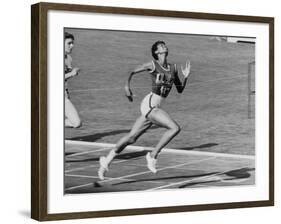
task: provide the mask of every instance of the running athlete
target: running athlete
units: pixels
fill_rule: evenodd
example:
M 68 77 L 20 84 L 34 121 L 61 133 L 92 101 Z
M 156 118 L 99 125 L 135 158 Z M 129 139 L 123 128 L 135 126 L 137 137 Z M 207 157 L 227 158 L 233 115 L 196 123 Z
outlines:
M 65 73 L 65 126 L 68 127 L 77 128 L 81 126 L 81 121 L 78 113 L 75 107 L 70 100 L 70 98 L 68 88 L 67 81 L 71 78 L 78 75 L 80 70 L 79 68 L 72 68 L 72 58 L 70 54 L 71 54 L 74 44 L 74 36 L 71 34 L 66 32 L 64 37 L 65 43 L 64 49 L 65 53 L 64 55 L 65 59 L 64 71 Z
M 110 151 L 106 157 L 100 157 L 100 167 L 98 173 L 99 178 L 103 181 L 105 172 L 107 172 L 110 164 L 116 155 L 122 152 L 125 147 L 136 142 L 139 137 L 154 124 L 163 127 L 167 129 L 158 143 L 152 152 L 147 153 L 146 157 L 148 169 L 153 173 L 157 173 L 156 164 L 157 158 L 162 148 L 168 144 L 180 131 L 180 126 L 172 119 L 168 113 L 163 110 L 160 106 L 163 100 L 168 96 L 173 84 L 175 84 L 176 88 L 179 93 L 182 93 L 186 85 L 188 77 L 190 73 L 190 62 L 187 61 L 184 69 L 181 65 L 181 70 L 184 77 L 183 83 L 180 81 L 176 64 L 167 63 L 168 49 L 164 41 L 158 41 L 153 44 L 151 49 L 153 60 L 138 67 L 129 75 L 128 80 L 125 86 L 125 92 L 130 102 L 133 101 L 133 95 L 130 86 L 131 79 L 135 74 L 147 71 L 151 74 L 152 82 L 152 92 L 145 96 L 141 104 L 141 116 L 138 117 L 129 134 L 120 139 L 115 148 Z

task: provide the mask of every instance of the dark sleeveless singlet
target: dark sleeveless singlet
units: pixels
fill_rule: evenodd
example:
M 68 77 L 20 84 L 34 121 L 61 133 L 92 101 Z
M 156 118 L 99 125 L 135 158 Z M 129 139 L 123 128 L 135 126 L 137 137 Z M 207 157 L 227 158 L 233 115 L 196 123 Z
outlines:
M 177 73 L 176 64 L 168 64 L 168 68 L 165 68 L 160 65 L 157 61 L 153 60 L 152 62 L 154 66 L 154 70 L 149 73 L 151 73 L 152 83 L 152 92 L 164 98 L 166 98 L 170 92 L 171 89 L 174 82 L 176 73 Z

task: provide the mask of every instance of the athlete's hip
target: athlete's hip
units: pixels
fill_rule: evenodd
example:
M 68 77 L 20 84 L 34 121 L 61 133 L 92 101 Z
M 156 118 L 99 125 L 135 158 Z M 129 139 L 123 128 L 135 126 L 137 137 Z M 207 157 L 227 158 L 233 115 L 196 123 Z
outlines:
M 146 118 L 150 112 L 155 108 L 159 108 L 160 107 L 162 102 L 163 102 L 164 98 L 156 94 L 151 92 L 152 93 L 147 94 L 144 98 L 141 103 L 140 109 L 143 116 L 144 115 Z

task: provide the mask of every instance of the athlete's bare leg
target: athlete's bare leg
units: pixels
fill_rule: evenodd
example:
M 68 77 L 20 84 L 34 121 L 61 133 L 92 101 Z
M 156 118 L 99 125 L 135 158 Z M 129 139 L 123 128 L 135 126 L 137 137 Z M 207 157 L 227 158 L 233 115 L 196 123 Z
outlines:
M 157 172 L 156 165 L 156 161 L 159 154 L 163 147 L 167 145 L 180 131 L 180 128 L 178 124 L 170 117 L 168 113 L 159 108 L 155 108 L 150 114 L 148 118 L 154 123 L 158 125 L 166 128 L 167 130 L 163 135 L 159 141 L 155 148 L 151 153 L 147 153 L 146 157 L 148 170 L 149 169 L 151 172 L 155 173 Z
M 77 128 L 81 126 L 81 121 L 79 117 L 78 113 L 76 109 L 72 103 L 69 99 L 65 98 L 65 117 L 66 115 L 65 124 L 66 127 L 70 127 Z
M 100 179 L 104 179 L 104 173 L 107 171 L 110 164 L 116 155 L 122 152 L 125 148 L 127 146 L 136 142 L 136 141 L 147 129 L 151 127 L 152 123 L 151 121 L 147 120 L 144 116 L 140 116 L 136 121 L 131 130 L 130 133 L 125 136 L 118 141 L 115 148 L 110 151 L 106 157 L 101 157 L 100 160 L 100 168 L 98 172 L 99 177 Z
M 156 171 L 155 166 L 156 160 L 159 154 L 163 147 L 164 147 L 180 132 L 180 128 L 178 124 L 170 117 L 168 113 L 167 113 L 163 110 L 159 108 L 156 108 L 150 113 L 149 118 L 152 122 L 167 129 L 166 131 L 161 138 L 155 148 L 151 153 L 147 155 L 148 165 L 150 170 L 155 173 Z

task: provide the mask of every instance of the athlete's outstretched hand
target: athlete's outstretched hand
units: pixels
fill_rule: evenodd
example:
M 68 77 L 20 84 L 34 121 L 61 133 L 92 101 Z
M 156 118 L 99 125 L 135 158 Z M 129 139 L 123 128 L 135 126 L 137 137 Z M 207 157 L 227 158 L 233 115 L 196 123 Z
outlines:
M 125 93 L 130 102 L 134 101 L 133 100 L 133 95 L 131 90 L 128 85 L 125 85 Z
M 184 69 L 182 65 L 181 64 L 181 68 L 183 76 L 186 78 L 190 75 L 190 69 L 191 67 L 190 62 L 189 60 L 186 61 L 186 65 Z

